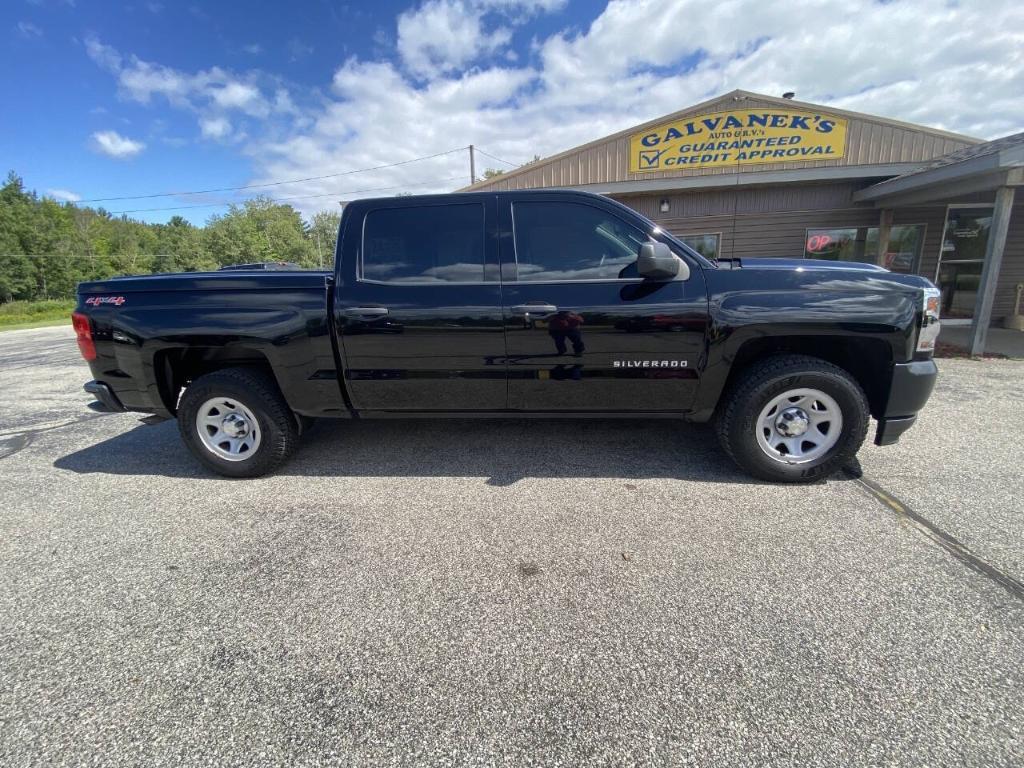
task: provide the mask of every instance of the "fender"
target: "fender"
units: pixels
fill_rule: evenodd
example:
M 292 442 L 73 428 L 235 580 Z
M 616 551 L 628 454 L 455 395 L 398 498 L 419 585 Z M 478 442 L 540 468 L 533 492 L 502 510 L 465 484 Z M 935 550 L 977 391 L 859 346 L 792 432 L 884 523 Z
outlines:
M 913 359 L 914 333 L 919 320 L 921 301 L 917 277 L 885 273 L 884 277 L 855 271 L 805 269 L 797 267 L 788 272 L 773 265 L 770 282 L 755 260 L 753 266 L 739 270 L 705 271 L 709 289 L 709 324 L 707 359 L 691 418 L 698 422 L 709 419 L 745 344 L 765 340 L 784 348 L 808 343 L 827 350 L 833 339 L 836 346 L 861 342 L 882 347 L 889 362 L 903 362 Z M 877 372 L 877 378 L 887 380 L 892 374 L 891 365 Z M 768 289 L 763 285 L 784 282 L 785 286 Z

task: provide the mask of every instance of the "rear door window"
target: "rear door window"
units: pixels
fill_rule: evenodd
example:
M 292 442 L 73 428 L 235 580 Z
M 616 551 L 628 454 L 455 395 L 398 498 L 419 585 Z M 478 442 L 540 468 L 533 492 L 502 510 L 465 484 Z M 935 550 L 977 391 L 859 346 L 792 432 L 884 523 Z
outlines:
M 364 221 L 360 279 L 367 281 L 404 284 L 484 283 L 485 241 L 485 213 L 483 204 L 466 203 L 446 205 L 393 207 L 370 210 Z

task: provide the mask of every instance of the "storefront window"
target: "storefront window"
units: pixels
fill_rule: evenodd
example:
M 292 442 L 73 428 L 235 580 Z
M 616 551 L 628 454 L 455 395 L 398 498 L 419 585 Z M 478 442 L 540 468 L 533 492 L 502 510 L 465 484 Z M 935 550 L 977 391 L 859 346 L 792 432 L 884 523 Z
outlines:
M 709 234 L 682 235 L 678 238 L 688 246 L 710 260 L 714 260 L 718 258 L 719 252 L 719 244 L 720 234 Z
M 968 319 L 973 316 L 983 263 L 982 261 L 944 261 L 940 264 L 937 283 L 942 295 L 942 304 L 941 311 L 943 318 L 950 320 L 955 319 Z
M 991 207 L 953 207 L 948 210 L 936 282 L 942 293 L 942 314 L 948 319 L 966 320 L 973 316 L 993 212 Z
M 943 260 L 972 260 L 983 261 L 984 259 L 993 212 L 991 208 L 950 208 L 948 212 L 943 242 L 942 253 Z
M 858 228 L 812 229 L 807 230 L 804 256 L 808 258 L 878 263 L 878 227 L 862 227 Z M 894 272 L 909 273 L 915 272 L 924 237 L 924 225 L 891 226 L 889 242 L 882 265 Z
M 919 225 L 891 226 L 888 247 L 882 265 L 893 272 L 908 273 L 916 273 L 918 258 L 923 244 L 924 234 L 924 225 Z M 869 228 L 867 240 L 867 253 L 870 261 L 874 261 L 878 251 L 878 228 Z
M 858 231 L 855 227 L 845 229 L 808 229 L 805 247 L 805 258 L 811 258 L 849 261 L 860 260 L 855 257 L 856 243 Z

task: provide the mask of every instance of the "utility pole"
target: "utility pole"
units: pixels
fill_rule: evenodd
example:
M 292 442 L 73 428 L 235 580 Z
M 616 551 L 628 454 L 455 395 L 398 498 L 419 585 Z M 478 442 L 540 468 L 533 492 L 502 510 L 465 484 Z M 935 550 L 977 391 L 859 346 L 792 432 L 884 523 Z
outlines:
M 470 170 L 471 181 L 471 185 L 475 183 L 475 164 L 474 147 L 471 143 L 468 148 L 469 152 Z

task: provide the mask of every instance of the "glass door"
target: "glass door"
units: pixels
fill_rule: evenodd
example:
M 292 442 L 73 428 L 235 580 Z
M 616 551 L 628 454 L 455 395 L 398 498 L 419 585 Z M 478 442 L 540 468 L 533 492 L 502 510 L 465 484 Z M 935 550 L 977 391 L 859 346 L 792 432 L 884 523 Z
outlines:
M 935 282 L 942 291 L 942 315 L 944 320 L 970 320 L 973 315 L 994 210 L 988 206 L 952 206 L 948 209 Z

